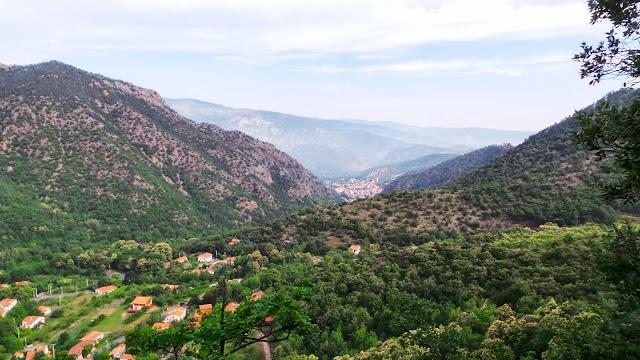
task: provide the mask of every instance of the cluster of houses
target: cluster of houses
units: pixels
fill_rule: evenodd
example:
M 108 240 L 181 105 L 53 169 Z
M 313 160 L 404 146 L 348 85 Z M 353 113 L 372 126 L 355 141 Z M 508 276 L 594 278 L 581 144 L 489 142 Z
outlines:
M 13 298 L 4 298 L 6 299 L 0 300 L 0 317 L 4 317 L 18 304 L 18 300 Z
M 235 256 L 229 256 L 224 259 L 217 259 L 212 253 L 208 252 L 204 252 L 197 255 L 196 259 L 198 263 L 203 265 L 205 268 L 198 268 L 188 271 L 195 274 L 201 274 L 205 273 L 213 274 L 215 271 L 215 266 L 234 266 L 236 258 Z M 174 260 L 182 265 L 189 264 L 189 260 L 187 256 L 182 256 Z M 231 239 L 228 244 L 231 246 L 235 246 L 241 241 L 237 239 Z

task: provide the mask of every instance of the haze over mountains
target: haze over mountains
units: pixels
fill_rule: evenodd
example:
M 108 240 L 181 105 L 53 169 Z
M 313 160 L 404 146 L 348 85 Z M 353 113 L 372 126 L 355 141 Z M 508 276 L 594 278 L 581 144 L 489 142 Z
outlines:
M 165 99 L 170 106 L 182 115 L 196 121 L 215 124 L 225 129 L 241 131 L 259 139 L 273 144 L 278 148 L 294 157 L 315 174 L 324 178 L 347 177 L 356 177 L 366 170 L 381 166 L 400 163 L 435 154 L 461 154 L 474 149 L 493 144 L 505 143 L 518 144 L 528 136 L 531 132 L 499 130 L 480 128 L 452 128 L 418 127 L 389 122 L 371 122 L 356 120 L 328 120 L 303 117 L 275 112 L 246 109 L 236 109 L 192 99 Z

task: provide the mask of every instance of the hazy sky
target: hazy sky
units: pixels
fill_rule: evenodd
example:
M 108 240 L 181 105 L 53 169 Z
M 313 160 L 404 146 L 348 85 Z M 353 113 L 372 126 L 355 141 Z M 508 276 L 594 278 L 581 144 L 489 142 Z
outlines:
M 478 126 L 509 129 L 538 130 L 559 120 L 621 85 L 618 81 L 593 86 L 579 79 L 578 64 L 570 59 L 582 41 L 592 42 L 601 38 L 606 27 L 591 26 L 585 0 L 334 0 L 124 1 L 57 1 L 0 0 L 0 63 L 25 64 L 55 59 L 92 71 L 154 89 L 167 97 L 190 97 L 236 107 L 263 109 L 324 118 L 353 118 L 431 126 Z

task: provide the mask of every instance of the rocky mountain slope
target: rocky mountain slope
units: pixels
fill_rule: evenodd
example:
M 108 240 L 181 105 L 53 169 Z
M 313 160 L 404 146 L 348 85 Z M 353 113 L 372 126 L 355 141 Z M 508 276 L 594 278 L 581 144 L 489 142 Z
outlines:
M 210 231 L 224 227 L 240 226 L 267 219 L 287 209 L 316 205 L 334 199 L 334 195 L 294 159 L 270 145 L 235 131 L 227 131 L 211 124 L 198 124 L 179 115 L 167 106 L 162 98 L 153 91 L 91 73 L 57 62 L 49 62 L 31 66 L 13 66 L 0 69 L 0 180 L 3 185 L 2 200 L 23 199 L 20 203 L 4 202 L 0 207 L 2 237 L 25 239 L 73 234 L 81 237 L 150 239 L 183 235 L 196 231 Z
M 405 174 L 392 181 L 384 187 L 384 192 L 390 192 L 398 190 L 414 190 L 427 189 L 441 186 L 450 182 L 473 171 L 478 168 L 503 155 L 513 147 L 509 144 L 493 145 L 473 151 L 425 168 L 420 171 L 412 171 Z
M 434 238 L 455 236 L 459 233 L 469 234 L 508 228 L 514 225 L 535 226 L 550 222 L 560 225 L 573 225 L 589 221 L 612 222 L 613 210 L 620 205 L 606 202 L 594 185 L 603 174 L 593 156 L 574 143 L 573 135 L 577 127 L 572 116 L 562 121 L 530 137 L 522 144 L 446 187 L 419 191 L 398 191 L 334 207 L 299 214 L 289 221 L 289 226 L 275 233 L 273 229 L 264 230 L 267 238 L 280 238 L 284 244 L 304 243 L 310 250 L 354 242 L 383 242 L 387 244 L 406 244 L 416 238 L 426 241 Z M 640 91 L 622 90 L 606 97 L 615 104 L 622 104 L 634 97 L 640 96 Z
M 357 177 L 361 172 L 370 168 L 412 160 L 427 155 L 448 153 L 461 154 L 472 149 L 497 143 L 510 142 L 516 144 L 524 140 L 530 133 L 526 132 L 476 128 L 444 128 L 409 126 L 388 122 L 371 122 L 352 120 L 328 120 L 303 117 L 274 112 L 246 109 L 237 109 L 191 99 L 166 99 L 167 103 L 179 113 L 193 120 L 216 124 L 225 129 L 241 131 L 262 140 L 270 143 L 294 157 L 315 174 L 322 177 Z

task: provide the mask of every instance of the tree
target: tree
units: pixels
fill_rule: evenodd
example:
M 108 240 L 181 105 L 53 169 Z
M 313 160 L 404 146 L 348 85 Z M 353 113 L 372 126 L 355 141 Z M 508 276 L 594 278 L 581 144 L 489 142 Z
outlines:
M 576 114 L 576 118 L 580 128 L 577 134 L 577 141 L 590 151 L 595 151 L 600 159 L 612 159 L 607 168 L 613 177 L 604 184 L 605 195 L 611 199 L 621 199 L 628 203 L 640 201 L 640 99 L 636 99 L 628 108 L 617 108 L 605 102 L 599 105 L 594 112 Z M 594 84 L 608 77 L 625 77 L 633 84 L 640 82 L 640 50 L 637 46 L 640 42 L 640 0 L 589 0 L 588 4 L 592 15 L 591 22 L 609 21 L 612 25 L 612 29 L 606 33 L 606 39 L 595 46 L 582 43 L 582 52 L 573 57 L 581 63 L 581 78 L 591 78 L 590 84 Z
M 610 22 L 613 26 L 606 34 L 606 39 L 594 46 L 585 43 L 581 44 L 582 51 L 573 58 L 581 62 L 581 78 L 591 78 L 590 85 L 600 82 L 603 78 L 621 76 L 631 78 L 632 83 L 637 83 L 640 76 L 640 50 L 636 48 L 640 37 L 640 23 L 638 19 L 640 11 L 637 0 L 588 0 L 588 4 L 591 14 L 591 23 L 595 24 L 604 21 Z
M 224 312 L 226 297 L 223 292 L 223 301 L 212 314 L 204 316 L 199 327 L 187 324 L 160 331 L 147 328 L 132 330 L 127 335 L 127 345 L 132 353 L 142 355 L 160 351 L 167 354 L 172 354 L 176 360 L 182 355 L 191 356 L 198 359 L 219 359 L 259 342 L 275 343 L 286 340 L 294 333 L 304 335 L 315 331 L 302 307 L 309 295 L 309 290 L 305 288 L 291 287 L 278 291 L 269 293 L 259 300 L 243 302 L 234 312 Z

